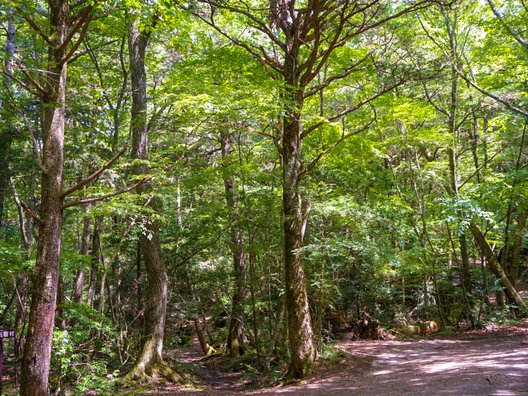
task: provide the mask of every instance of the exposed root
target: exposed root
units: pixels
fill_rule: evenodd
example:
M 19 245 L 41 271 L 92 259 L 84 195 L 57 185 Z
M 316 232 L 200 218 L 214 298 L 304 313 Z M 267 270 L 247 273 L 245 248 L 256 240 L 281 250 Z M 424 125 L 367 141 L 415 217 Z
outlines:
M 168 381 L 174 383 L 184 383 L 185 381 L 184 377 L 167 364 L 165 361 L 158 361 L 158 362 L 151 364 L 146 367 L 141 365 L 136 365 L 125 377 L 125 382 L 131 382 L 144 384 L 145 383 L 164 381 Z

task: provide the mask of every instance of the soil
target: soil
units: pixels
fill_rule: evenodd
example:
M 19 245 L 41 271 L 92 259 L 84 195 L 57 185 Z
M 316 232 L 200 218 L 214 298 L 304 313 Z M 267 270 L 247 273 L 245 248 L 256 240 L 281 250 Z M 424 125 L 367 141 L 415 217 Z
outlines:
M 245 379 L 242 372 L 224 372 L 213 364 L 202 361 L 198 345 L 194 346 L 173 357 L 188 366 L 192 366 L 197 377 L 197 385 L 191 388 L 172 385 L 150 390 L 147 395 L 241 395 L 283 394 L 290 395 L 372 395 L 436 395 L 471 396 L 494 395 L 499 396 L 528 395 L 528 321 L 523 325 L 497 328 L 444 335 L 437 335 L 419 339 L 383 341 L 360 341 L 339 343 L 334 346 L 344 352 L 339 363 L 322 362 L 310 377 L 298 384 L 257 389 Z

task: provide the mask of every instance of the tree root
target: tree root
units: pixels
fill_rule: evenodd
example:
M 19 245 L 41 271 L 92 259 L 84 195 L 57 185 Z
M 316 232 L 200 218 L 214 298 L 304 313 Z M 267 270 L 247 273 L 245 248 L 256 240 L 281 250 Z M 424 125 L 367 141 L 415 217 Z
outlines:
M 124 377 L 125 382 L 142 383 L 157 382 L 161 380 L 176 383 L 184 383 L 185 379 L 183 375 L 179 373 L 171 367 L 164 361 L 158 361 L 147 366 L 137 365 Z

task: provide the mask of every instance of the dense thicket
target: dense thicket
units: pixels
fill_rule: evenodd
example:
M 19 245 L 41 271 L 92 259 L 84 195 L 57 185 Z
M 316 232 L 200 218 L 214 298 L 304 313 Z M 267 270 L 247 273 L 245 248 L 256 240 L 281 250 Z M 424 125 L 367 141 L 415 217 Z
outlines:
M 218 1 L 49 1 L 2 1 L 0 47 L 4 49 L 0 101 L 0 326 L 16 328 L 15 366 L 22 374 L 21 395 L 44 394 L 47 388 L 84 390 L 110 387 L 120 374 L 139 381 L 155 375 L 179 381 L 176 365 L 163 357 L 163 351 L 191 343 L 196 335 L 205 354 L 224 353 L 276 378 L 285 372 L 290 379 L 305 376 L 329 342 L 346 334 L 353 337 L 383 337 L 391 331 L 427 330 L 431 320 L 443 330 L 511 320 L 525 313 L 523 294 L 528 276 L 528 167 L 527 9 L 523 1 L 328 1 L 324 0 Z

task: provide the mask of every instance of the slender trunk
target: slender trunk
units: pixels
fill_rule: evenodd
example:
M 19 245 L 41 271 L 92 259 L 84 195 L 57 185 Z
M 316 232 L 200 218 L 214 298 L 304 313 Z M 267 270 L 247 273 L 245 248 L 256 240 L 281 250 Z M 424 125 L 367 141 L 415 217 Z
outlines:
M 481 110 L 481 104 L 479 103 L 478 107 L 474 108 L 473 119 L 473 128 L 471 136 L 471 150 L 474 162 L 476 179 L 477 179 L 477 184 L 481 184 L 481 175 L 480 164 L 478 154 L 478 147 L 480 138 L 479 131 L 478 114 L 477 110 Z
M 89 277 L 89 281 L 87 297 L 87 303 L 92 307 L 94 307 L 95 301 L 95 296 L 96 292 L 99 269 L 101 263 L 100 260 L 100 248 L 101 244 L 100 239 L 100 228 L 101 220 L 102 219 L 98 218 L 95 223 L 93 227 L 92 242 L 91 267 Z
M 487 260 L 491 270 L 501 281 L 508 299 L 512 301 L 520 308 L 524 311 L 526 311 L 527 307 L 513 285 L 510 281 L 504 269 L 486 240 L 484 235 L 476 223 L 472 222 L 470 228 L 474 238 Z
M 509 268 L 508 272 L 508 276 L 513 286 L 515 286 L 517 282 L 519 275 L 519 270 L 521 262 L 521 251 L 522 251 L 525 229 L 526 222 L 528 218 L 528 211 L 526 208 L 518 215 L 517 220 L 517 224 L 514 232 L 513 239 L 513 243 L 511 249 L 511 259 Z
M 15 46 L 15 34 L 16 30 L 13 15 L 13 9 L 9 7 L 6 11 L 7 17 L 6 42 L 5 52 L 4 77 L 3 81 L 5 89 L 4 93 L 0 98 L 0 112 L 1 117 L 5 122 L 3 127 L 0 131 L 0 230 L 4 224 L 5 205 L 8 192 L 10 173 L 11 144 L 14 138 L 16 132 L 13 126 L 9 120 L 12 118 L 11 105 L 10 106 L 12 93 L 11 86 L 12 84 L 11 75 L 13 71 L 13 65 Z
M 26 274 L 22 274 L 19 278 L 17 288 L 17 306 L 15 320 L 15 329 L 21 329 L 25 321 L 26 317 L 26 299 L 28 290 L 29 276 Z M 16 339 L 15 346 L 15 355 L 18 357 L 20 353 L 23 349 L 25 342 L 23 335 L 22 334 Z
M 232 301 L 232 306 L 227 343 L 227 349 L 231 357 L 232 356 L 244 355 L 244 307 L 246 295 L 246 266 L 242 231 L 238 225 L 239 217 L 237 212 L 238 208 L 238 203 L 234 176 L 230 167 L 231 145 L 231 139 L 227 132 L 221 131 L 221 146 L 223 162 L 223 176 L 226 200 L 227 205 L 231 212 L 230 246 L 233 258 L 234 280 L 234 287 Z
M 65 302 L 64 288 L 64 284 L 63 277 L 59 274 L 59 281 L 57 293 L 57 306 L 55 318 L 55 327 L 62 331 L 66 330 L 66 323 L 64 313 L 64 308 L 63 306 Z
M 198 316 L 194 318 L 195 329 L 199 342 L 201 348 L 204 354 L 208 355 L 214 351 L 207 341 L 207 338 L 206 333 L 204 327 L 204 321 L 200 318 Z
M 86 215 L 83 221 L 83 229 L 81 239 L 81 246 L 79 251 L 80 255 L 84 257 L 88 257 L 90 240 L 91 236 L 91 222 L 90 217 Z M 75 280 L 73 288 L 72 299 L 73 303 L 80 303 L 82 299 L 84 285 L 85 271 L 81 269 L 77 271 Z
M 102 272 L 100 285 L 99 290 L 99 297 L 97 310 L 101 313 L 104 313 L 105 299 L 107 285 L 108 269 L 108 265 L 105 261 L 102 248 L 103 247 L 99 246 L 98 255 L 99 263 L 102 267 L 103 271 Z
M 250 283 L 249 285 L 251 302 L 252 314 L 252 321 L 253 339 L 255 348 L 257 355 L 257 366 L 260 371 L 263 367 L 262 360 L 262 351 L 259 332 L 259 317 L 257 312 L 256 293 L 256 257 L 254 244 L 252 242 L 252 234 L 250 230 L 249 235 L 249 242 L 250 250 L 248 260 L 249 258 L 249 267 Z
M 16 188 L 12 179 L 11 184 L 13 193 L 13 197 L 18 209 L 19 228 L 21 236 L 21 241 L 26 249 L 28 260 L 31 256 L 33 247 L 33 229 L 34 221 L 30 216 L 26 223 L 25 213 Z M 17 306 L 15 320 L 15 329 L 21 329 L 26 319 L 26 299 L 28 292 L 29 276 L 25 272 L 19 276 L 17 287 Z M 15 341 L 15 355 L 18 357 L 23 350 L 25 339 L 23 332 L 20 332 L 20 336 Z
M 163 360 L 163 351 L 166 311 L 168 295 L 168 278 L 162 255 L 160 242 L 159 221 L 155 219 L 148 219 L 145 225 L 145 229 L 139 236 L 141 253 L 144 260 L 148 283 L 145 305 L 145 336 L 140 355 L 128 376 L 134 379 L 140 379 L 146 376 L 150 376 L 161 369 L 162 375 L 171 380 L 176 381 L 180 380 L 179 376 L 169 368 Z M 147 163 L 148 157 L 147 101 L 147 90 L 145 66 L 145 53 L 149 37 L 149 33 L 140 29 L 137 19 L 131 23 L 129 37 L 130 70 L 132 94 L 131 123 L 132 141 L 132 158 L 142 161 L 135 170 L 138 175 L 143 175 L 149 172 Z M 148 206 L 155 214 L 159 211 L 157 198 L 152 195 Z M 151 185 L 147 182 L 138 187 L 139 194 L 151 191 Z
M 517 282 L 521 258 L 521 251 L 523 243 L 525 227 L 528 216 L 528 209 L 524 208 L 521 202 L 517 202 L 517 224 L 513 232 L 511 248 L 511 260 L 507 268 L 508 275 L 511 282 L 515 286 Z M 513 210 L 514 202 L 514 192 L 519 182 L 517 176 L 514 181 L 508 211 L 506 233 L 506 242 L 504 248 L 505 257 L 507 257 L 510 249 L 509 242 L 509 233 L 511 218 L 510 214 Z M 519 172 L 523 164 L 523 156 L 525 145 L 526 135 L 528 123 L 525 123 L 522 134 L 519 149 L 515 166 L 515 171 Z

